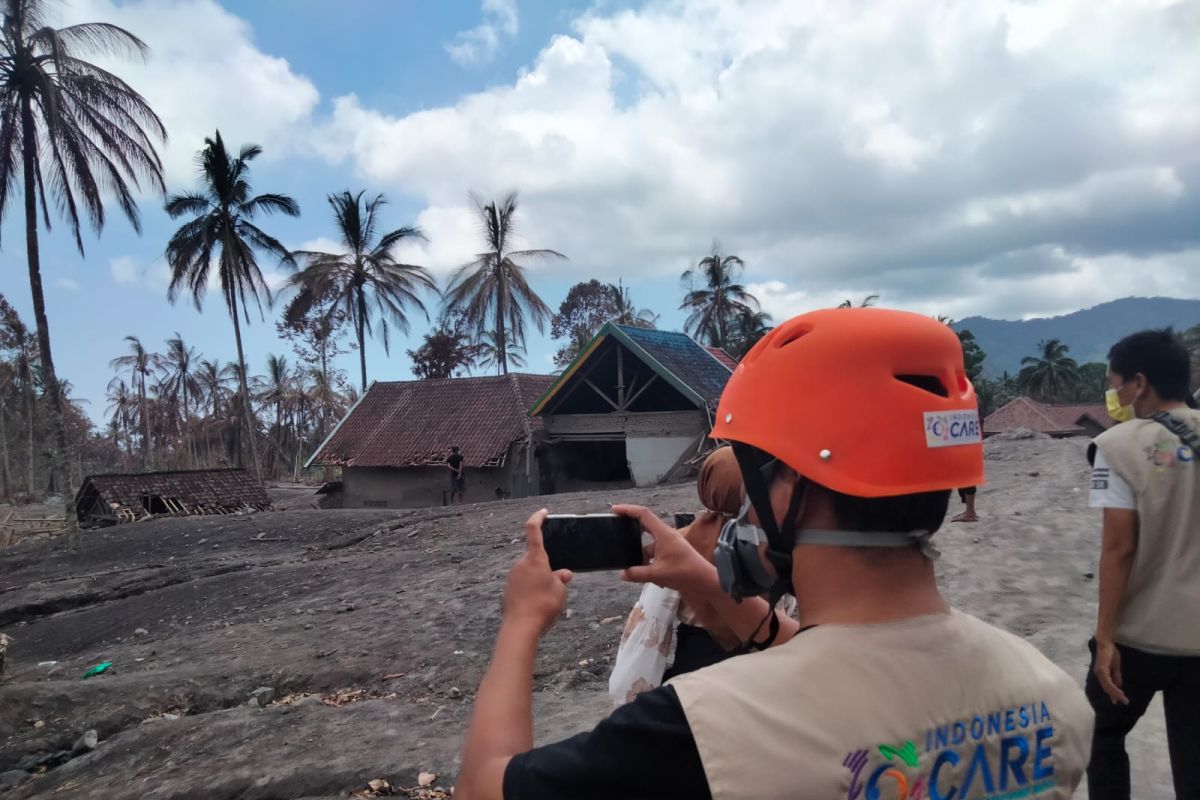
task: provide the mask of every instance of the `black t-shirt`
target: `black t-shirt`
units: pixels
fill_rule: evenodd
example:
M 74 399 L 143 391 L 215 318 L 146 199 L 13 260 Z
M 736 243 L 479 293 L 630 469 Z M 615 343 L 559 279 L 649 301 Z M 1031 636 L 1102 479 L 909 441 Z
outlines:
M 459 453 L 452 453 L 447 459 L 447 463 L 453 470 L 456 476 L 460 472 L 460 468 L 465 458 Z
M 674 689 L 668 685 L 639 694 L 633 701 L 620 707 L 591 731 L 517 755 L 508 763 L 503 780 L 503 797 L 507 800 L 603 799 L 668 798 L 712 800 L 701 760 L 687 720 Z

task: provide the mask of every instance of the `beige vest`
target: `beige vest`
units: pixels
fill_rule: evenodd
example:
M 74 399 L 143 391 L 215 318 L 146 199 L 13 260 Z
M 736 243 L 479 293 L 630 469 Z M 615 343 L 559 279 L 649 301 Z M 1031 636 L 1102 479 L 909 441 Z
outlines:
M 1152 420 L 1134 420 L 1114 427 L 1097 438 L 1096 443 L 1112 469 L 1131 486 L 1136 498 L 1138 521 L 1138 542 L 1133 566 L 1119 612 L 1116 640 L 1127 645 L 1156 652 L 1200 655 L 1200 471 L 1195 454 L 1164 426 Z M 1200 410 L 1178 409 L 1170 412 L 1200 433 Z
M 974 800 L 978 798 L 1027 797 L 1042 800 L 1067 800 L 1080 780 L 1089 756 L 1093 714 L 1078 684 L 1026 642 L 962 613 L 953 611 L 884 625 L 820 626 L 765 652 L 741 656 L 672 681 L 693 733 L 714 800 L 910 800 Z

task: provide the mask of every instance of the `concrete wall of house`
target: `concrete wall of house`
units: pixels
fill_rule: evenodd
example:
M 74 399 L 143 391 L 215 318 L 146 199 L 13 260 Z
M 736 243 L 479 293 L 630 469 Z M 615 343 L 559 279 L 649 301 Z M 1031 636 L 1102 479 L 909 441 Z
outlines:
M 444 505 L 450 485 L 449 471 L 444 465 L 400 468 L 364 468 L 348 467 L 343 469 L 343 489 L 342 508 L 382 507 L 391 508 L 414 508 Z M 527 477 L 524 442 L 511 446 L 503 468 L 466 468 L 465 475 L 467 484 L 464 499 L 467 504 L 499 500 L 498 488 L 511 497 L 525 497 L 538 492 L 538 472 L 536 464 L 530 464 Z
M 682 455 L 696 444 L 696 436 L 677 437 L 638 437 L 628 436 L 626 440 L 626 451 L 634 484 L 641 487 L 653 485 L 659 482 L 676 463 Z
M 703 410 L 688 411 L 560 415 L 544 415 L 544 421 L 547 437 L 564 441 L 606 438 L 624 442 L 630 474 L 634 486 L 649 486 L 660 482 L 688 449 L 694 447 L 699 436 L 708 430 L 708 417 Z M 576 487 L 567 488 L 562 464 L 555 464 L 555 491 L 569 491 Z

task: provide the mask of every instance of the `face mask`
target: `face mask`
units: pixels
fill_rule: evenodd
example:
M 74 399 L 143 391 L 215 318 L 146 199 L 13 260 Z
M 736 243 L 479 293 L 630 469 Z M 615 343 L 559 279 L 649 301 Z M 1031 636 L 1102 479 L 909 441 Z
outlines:
M 1125 422 L 1134 419 L 1136 416 L 1132 405 L 1122 405 L 1120 401 L 1117 388 L 1109 388 L 1106 393 L 1106 405 L 1109 416 L 1114 420 L 1118 422 Z

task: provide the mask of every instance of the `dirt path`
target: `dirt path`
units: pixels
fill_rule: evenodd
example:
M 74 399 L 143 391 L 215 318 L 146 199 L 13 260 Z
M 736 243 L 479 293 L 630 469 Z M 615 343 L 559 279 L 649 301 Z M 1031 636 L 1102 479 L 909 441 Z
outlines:
M 413 787 L 421 770 L 439 773 L 439 785 L 452 783 L 470 702 L 489 657 L 503 575 L 520 548 L 520 524 L 543 502 L 563 511 L 599 511 L 615 498 L 593 493 L 410 512 L 294 510 L 245 516 L 153 521 L 86 535 L 78 552 L 35 542 L 0 552 L 0 629 L 15 638 L 0 695 L 0 786 L 8 770 L 27 770 L 11 798 L 270 800 L 345 796 L 375 778 Z M 980 524 L 950 524 L 938 537 L 944 553 L 939 569 L 947 595 L 957 606 L 1027 637 L 1081 680 L 1094 610 L 1098 517 L 1085 508 L 1083 443 L 1035 440 L 989 444 L 989 484 L 979 494 Z M 573 583 L 569 618 L 561 620 L 541 648 L 536 675 L 539 740 L 555 739 L 588 728 L 607 711 L 606 673 L 635 590 L 606 575 L 586 575 Z M 1166 798 L 1161 715 L 1144 723 L 1133 746 L 1139 797 Z M 666 514 L 694 508 L 693 486 L 621 492 L 619 500 L 645 503 Z M 73 743 L 90 728 L 99 734 L 95 751 L 71 756 Z M 257 688 L 269 688 L 276 698 L 263 709 L 245 704 Z M 109 673 L 80 681 L 88 666 L 113 661 Z

